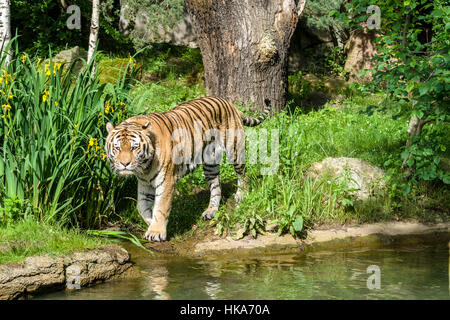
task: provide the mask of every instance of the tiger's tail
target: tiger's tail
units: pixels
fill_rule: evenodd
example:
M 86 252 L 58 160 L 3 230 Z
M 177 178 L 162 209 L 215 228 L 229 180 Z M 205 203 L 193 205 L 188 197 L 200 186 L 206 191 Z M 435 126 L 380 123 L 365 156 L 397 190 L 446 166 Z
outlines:
M 271 102 L 268 98 L 264 100 L 266 106 L 262 114 L 260 115 L 256 118 L 249 117 L 243 114 L 241 116 L 242 121 L 244 126 L 253 127 L 258 125 L 266 119 L 271 109 Z

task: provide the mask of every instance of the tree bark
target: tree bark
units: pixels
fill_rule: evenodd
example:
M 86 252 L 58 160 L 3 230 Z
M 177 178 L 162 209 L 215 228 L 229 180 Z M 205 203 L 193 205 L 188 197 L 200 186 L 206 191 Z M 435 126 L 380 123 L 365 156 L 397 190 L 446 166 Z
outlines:
M 273 108 L 278 111 L 283 109 L 287 102 L 287 79 L 288 51 L 291 37 L 296 27 L 299 16 L 303 10 L 306 0 L 185 0 L 185 4 L 193 22 L 193 26 L 202 55 L 205 72 L 205 87 L 209 95 L 221 97 L 240 104 L 255 106 L 259 109 L 264 108 L 264 99 L 271 100 Z
M 6 53 L 5 61 L 7 65 L 11 60 L 11 49 L 9 49 L 7 53 L 6 51 L 9 43 L 11 39 L 10 22 L 10 0 L 0 0 L 0 38 L 2 49 L 2 56 Z
M 92 12 L 91 23 L 90 32 L 89 43 L 87 60 L 88 64 L 91 60 L 93 56 L 98 39 L 99 25 L 100 0 L 93 0 L 92 3 Z M 93 63 L 92 73 L 94 73 L 95 69 L 95 60 L 91 63 Z

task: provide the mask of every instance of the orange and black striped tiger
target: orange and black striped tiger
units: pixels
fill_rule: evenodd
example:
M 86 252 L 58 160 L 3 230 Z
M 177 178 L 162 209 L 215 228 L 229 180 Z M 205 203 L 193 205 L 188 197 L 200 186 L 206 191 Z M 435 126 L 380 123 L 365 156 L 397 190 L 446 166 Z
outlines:
M 209 207 L 202 214 L 203 219 L 212 219 L 219 208 L 221 193 L 219 178 L 219 166 L 224 151 L 227 155 L 227 159 L 233 164 L 238 177 L 238 188 L 235 198 L 238 203 L 245 194 L 247 186 L 244 174 L 245 162 L 245 134 L 243 126 L 256 126 L 266 118 L 271 108 L 269 100 L 265 100 L 266 106 L 264 112 L 257 118 L 247 117 L 231 103 L 221 98 L 205 97 L 184 103 L 164 113 L 153 113 L 131 117 L 115 127 L 109 122 L 106 126 L 108 133 L 105 145 L 107 157 L 113 169 L 121 175 L 135 175 L 138 180 L 138 198 L 137 205 L 139 213 L 149 226 L 143 238 L 159 242 L 166 240 L 166 229 L 176 183 L 176 181 L 202 164 L 205 176 L 211 191 Z

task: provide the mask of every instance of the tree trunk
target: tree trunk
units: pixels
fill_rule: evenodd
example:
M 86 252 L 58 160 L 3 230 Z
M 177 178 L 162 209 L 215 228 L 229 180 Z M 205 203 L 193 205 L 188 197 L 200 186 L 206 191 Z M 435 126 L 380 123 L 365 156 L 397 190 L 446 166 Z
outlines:
M 87 60 L 88 64 L 91 60 L 93 56 L 97 42 L 98 38 L 99 26 L 99 18 L 100 4 L 100 0 L 93 0 L 92 3 L 92 12 L 91 23 L 90 32 L 89 43 Z M 94 64 L 92 71 L 94 74 L 95 68 L 95 61 L 91 62 Z
M 11 39 L 10 24 L 10 0 L 0 0 L 0 38 L 2 49 L 2 57 L 5 52 L 6 54 L 5 59 L 7 65 L 11 60 L 11 49 L 9 49 L 7 53 L 6 49 Z
M 260 109 L 264 108 L 264 99 L 270 99 L 274 110 L 278 111 L 284 108 L 287 102 L 287 77 L 288 51 L 291 37 L 295 29 L 300 13 L 304 10 L 305 0 L 185 0 L 185 4 L 193 22 L 193 26 L 202 55 L 205 72 L 205 86 L 208 94 L 246 105 L 253 105 Z

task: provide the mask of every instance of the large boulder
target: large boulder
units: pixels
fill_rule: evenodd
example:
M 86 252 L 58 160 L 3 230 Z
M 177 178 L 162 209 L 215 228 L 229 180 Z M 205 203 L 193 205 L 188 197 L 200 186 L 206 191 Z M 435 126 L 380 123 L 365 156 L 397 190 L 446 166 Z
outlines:
M 314 163 L 311 167 L 307 169 L 306 174 L 309 174 L 313 178 L 319 178 L 327 175 L 342 182 L 346 183 L 349 190 L 354 190 L 350 193 L 358 200 L 366 200 L 373 194 L 374 188 L 384 186 L 384 182 L 382 179 L 384 175 L 383 170 L 361 159 L 341 157 L 339 158 L 327 158 L 319 162 Z
M 368 70 L 373 68 L 373 64 L 371 60 L 376 54 L 375 42 L 374 42 L 376 35 L 374 31 L 363 29 L 356 29 L 351 35 L 344 48 L 344 51 L 347 55 L 347 57 L 344 69 L 349 71 L 350 80 L 364 82 L 370 81 L 372 77 L 370 73 L 366 73 L 366 75 L 362 77 L 358 77 L 358 74 L 363 70 Z

